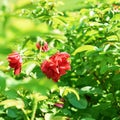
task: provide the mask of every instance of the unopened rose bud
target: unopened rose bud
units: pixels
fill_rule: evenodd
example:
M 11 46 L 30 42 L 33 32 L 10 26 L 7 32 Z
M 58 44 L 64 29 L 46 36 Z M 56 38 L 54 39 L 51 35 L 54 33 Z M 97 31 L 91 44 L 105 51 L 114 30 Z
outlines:
M 44 52 L 48 51 L 48 43 L 46 42 L 45 41 L 43 45 L 41 45 L 38 41 L 36 44 L 37 49 L 43 51 Z
M 59 108 L 63 108 L 64 106 L 64 104 L 62 103 L 56 102 L 58 103 L 56 103 L 53 105 Z

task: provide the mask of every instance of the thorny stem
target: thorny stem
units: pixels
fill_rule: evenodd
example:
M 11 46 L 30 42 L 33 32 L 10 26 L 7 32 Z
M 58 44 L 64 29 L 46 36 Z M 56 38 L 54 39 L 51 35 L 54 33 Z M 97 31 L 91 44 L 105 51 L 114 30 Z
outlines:
M 26 120 L 30 120 L 26 113 L 24 109 L 22 109 L 23 113 L 24 113 L 25 117 Z
M 33 110 L 31 120 L 34 120 L 36 112 L 37 106 L 37 100 L 35 96 L 33 99 L 33 107 L 32 112 Z

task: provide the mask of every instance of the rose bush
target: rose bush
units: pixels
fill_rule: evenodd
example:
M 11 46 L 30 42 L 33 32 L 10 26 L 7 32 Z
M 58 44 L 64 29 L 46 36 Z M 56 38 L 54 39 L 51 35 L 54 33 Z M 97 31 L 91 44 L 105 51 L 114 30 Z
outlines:
M 0 120 L 120 120 L 120 47 L 120 7 L 119 0 L 51 0 L 1 0 L 0 3 Z M 14 71 L 15 75 L 11 74 L 11 69 L 8 69 L 8 61 L 10 66 Z M 18 51 L 12 53 L 10 51 Z M 9 59 L 6 59 L 7 55 Z

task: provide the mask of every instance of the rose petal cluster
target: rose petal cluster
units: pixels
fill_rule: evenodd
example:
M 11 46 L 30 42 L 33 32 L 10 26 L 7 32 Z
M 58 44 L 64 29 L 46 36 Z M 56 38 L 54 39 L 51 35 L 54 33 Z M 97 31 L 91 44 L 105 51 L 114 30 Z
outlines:
M 56 54 L 52 55 L 49 59 L 44 61 L 41 65 L 41 69 L 44 74 L 49 78 L 51 78 L 54 80 L 52 81 L 58 82 L 58 81 L 62 75 L 66 74 L 66 71 L 69 70 L 70 70 L 71 66 L 70 68 L 70 63 L 68 59 L 70 56 L 68 53 L 64 52 L 57 52 Z
M 36 44 L 37 49 L 43 51 L 43 52 L 47 52 L 48 50 L 48 43 L 46 42 L 45 41 L 43 47 L 38 41 Z
M 9 66 L 14 69 L 14 73 L 15 75 L 19 75 L 21 73 L 22 59 L 20 55 L 18 54 L 20 53 L 14 52 L 10 54 L 9 53 L 7 60 L 8 58 Z

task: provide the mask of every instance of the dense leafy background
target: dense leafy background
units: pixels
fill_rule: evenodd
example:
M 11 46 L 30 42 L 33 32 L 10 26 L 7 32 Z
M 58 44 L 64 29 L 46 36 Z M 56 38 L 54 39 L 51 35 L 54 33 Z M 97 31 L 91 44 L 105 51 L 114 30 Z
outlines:
M 0 120 L 120 120 L 120 1 L 118 0 L 1 0 L 0 3 Z M 54 83 L 50 78 L 50 80 L 41 72 L 40 67 L 41 62 L 58 51 L 67 52 L 71 55 L 71 69 L 66 75 L 62 76 L 58 83 Z M 12 51 L 16 51 L 20 53 L 23 59 L 22 73 L 18 76 L 15 76 L 8 65 L 7 57 Z M 45 40 L 49 45 L 49 52 L 40 52 L 35 45 L 38 40 Z M 60 102 L 64 100 L 64 107 L 60 108 L 53 105 L 57 102 Z

